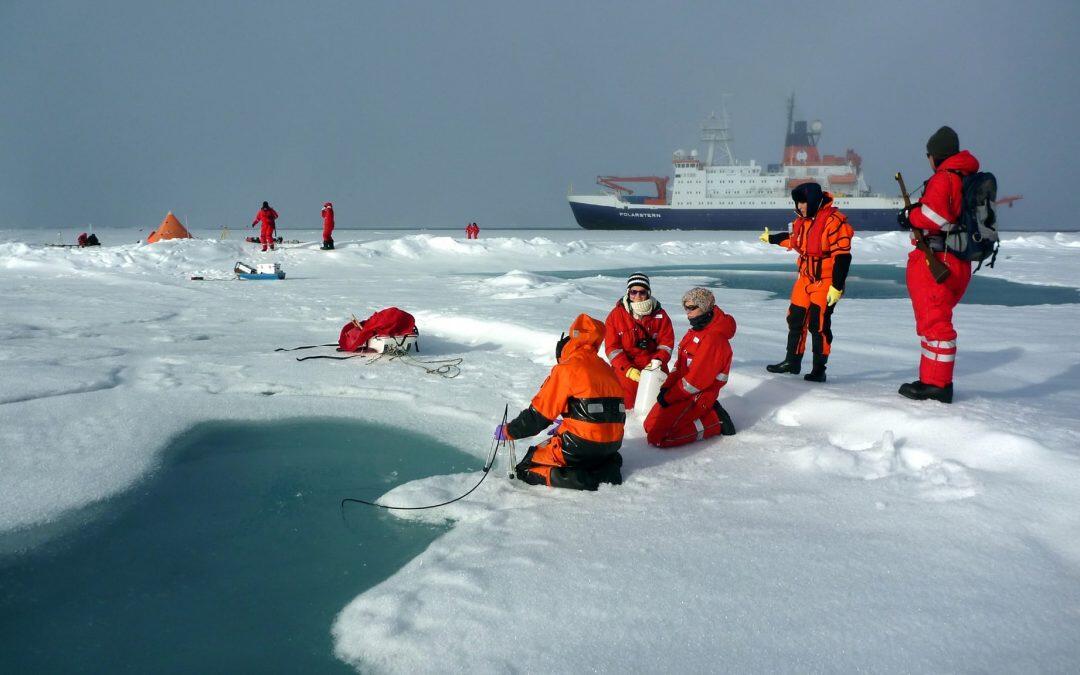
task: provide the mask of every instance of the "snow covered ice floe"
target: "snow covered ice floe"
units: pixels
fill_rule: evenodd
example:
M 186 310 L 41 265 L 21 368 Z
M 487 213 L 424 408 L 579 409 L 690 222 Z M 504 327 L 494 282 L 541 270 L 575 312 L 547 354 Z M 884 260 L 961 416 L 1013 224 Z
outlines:
M 588 495 L 527 488 L 493 474 L 471 498 L 435 512 L 399 516 L 453 520 L 453 527 L 395 575 L 357 598 L 345 598 L 332 630 L 339 658 L 367 670 L 400 672 L 537 670 L 663 671 L 868 670 L 883 672 L 1000 670 L 1068 671 L 1080 660 L 1080 450 L 1080 354 L 1075 346 L 1080 306 L 960 306 L 956 404 L 918 404 L 896 396 L 896 385 L 915 376 L 919 349 L 907 300 L 843 300 L 834 318 L 835 350 L 824 387 L 763 372 L 783 351 L 787 298 L 723 287 L 717 299 L 739 322 L 731 381 L 721 397 L 740 433 L 666 453 L 646 446 L 639 424 L 627 427 L 625 485 Z M 97 230 L 105 246 L 94 250 L 43 248 L 24 233 L 0 236 L 0 529 L 25 528 L 118 493 L 148 473 L 171 438 L 203 420 L 326 416 L 355 417 L 421 430 L 481 457 L 506 401 L 513 412 L 525 406 L 550 368 L 554 341 L 579 311 L 603 318 L 624 289 L 624 280 L 609 277 L 553 278 L 533 271 L 611 269 L 679 264 L 794 262 L 788 254 L 756 244 L 756 233 L 497 232 L 486 227 L 478 241 L 433 234 L 340 233 L 337 251 L 318 252 L 318 233 L 294 234 L 305 243 L 267 254 L 237 241 L 191 240 L 136 245 L 137 232 Z M 392 304 L 416 314 L 424 356 L 464 356 L 462 375 L 453 381 L 427 377 L 420 370 L 321 361 L 298 363 L 273 348 L 332 341 L 350 312 L 362 315 Z M 978 272 L 1027 283 L 1080 286 L 1077 235 L 1007 235 L 997 269 Z M 430 477 L 400 486 L 382 498 L 386 503 L 421 504 L 461 494 L 478 474 Z M 280 262 L 290 275 L 281 285 L 188 282 L 192 273 L 227 278 L 235 261 Z M 898 232 L 856 237 L 855 261 L 902 265 L 909 246 Z M 655 275 L 653 292 L 672 309 L 691 278 Z M 688 328 L 680 312 L 672 312 L 679 335 Z

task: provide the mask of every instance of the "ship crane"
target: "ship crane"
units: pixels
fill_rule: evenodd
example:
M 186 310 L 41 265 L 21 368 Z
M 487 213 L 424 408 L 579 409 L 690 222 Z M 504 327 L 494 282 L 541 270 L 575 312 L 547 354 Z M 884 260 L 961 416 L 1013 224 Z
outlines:
M 610 189 L 631 195 L 635 192 L 621 184 L 623 183 L 653 183 L 658 195 L 654 198 L 646 198 L 643 203 L 648 204 L 667 204 L 667 188 L 670 177 L 648 176 L 627 177 L 609 176 L 597 176 L 596 183 Z
M 1021 200 L 1024 197 L 1021 195 L 1012 195 L 1010 196 L 1003 197 L 994 202 L 995 205 L 1006 205 L 1010 208 L 1012 208 L 1014 202 Z

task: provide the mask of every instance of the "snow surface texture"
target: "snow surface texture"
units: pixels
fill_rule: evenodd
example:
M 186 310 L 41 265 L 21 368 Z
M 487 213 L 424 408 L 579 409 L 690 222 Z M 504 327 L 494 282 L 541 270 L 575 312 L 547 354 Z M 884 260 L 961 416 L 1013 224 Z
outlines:
M 647 447 L 638 417 L 628 422 L 623 486 L 588 494 L 532 488 L 504 480 L 501 469 L 468 499 L 437 511 L 397 514 L 404 518 L 453 519 L 455 526 L 394 576 L 355 599 L 342 598 L 343 610 L 332 627 L 338 657 L 366 670 L 401 672 L 610 671 L 1074 671 L 1080 661 L 1080 359 L 1076 344 L 1080 306 L 960 306 L 956 318 L 960 336 L 956 404 L 916 403 L 896 396 L 896 386 L 916 376 L 919 351 L 908 301 L 843 299 L 834 318 L 835 345 L 826 386 L 765 373 L 764 365 L 782 357 L 787 299 L 758 291 L 720 289 L 718 302 L 739 321 L 731 381 L 721 396 L 740 432 L 669 452 Z M 624 279 L 599 276 L 565 281 L 536 271 L 733 262 L 794 263 L 791 254 L 756 242 L 756 233 L 483 232 L 478 242 L 459 235 L 341 232 L 335 252 L 318 251 L 318 233 L 289 234 L 307 242 L 264 255 L 241 241 L 204 239 L 136 245 L 137 231 L 97 229 L 103 248 L 67 250 L 27 244 L 49 238 L 25 231 L 0 234 L 0 532 L 24 528 L 117 493 L 150 471 L 170 438 L 201 421 L 330 415 L 385 422 L 435 435 L 480 457 L 506 401 L 514 412 L 526 405 L 553 363 L 553 342 L 580 311 L 603 319 L 624 287 Z M 334 341 L 347 317 L 394 305 L 417 315 L 424 358 L 463 356 L 462 375 L 448 381 L 398 363 L 298 362 L 273 348 Z M 1080 286 L 1080 235 L 1007 236 L 998 269 L 979 273 L 1039 284 Z M 475 482 L 478 474 L 432 477 L 398 487 L 383 502 L 418 506 L 458 495 Z M 855 261 L 902 265 L 909 246 L 900 232 L 857 237 Z M 654 278 L 654 294 L 672 312 L 679 336 L 688 328 L 677 302 L 697 278 Z M 281 263 L 289 278 L 281 282 L 231 281 L 235 261 Z

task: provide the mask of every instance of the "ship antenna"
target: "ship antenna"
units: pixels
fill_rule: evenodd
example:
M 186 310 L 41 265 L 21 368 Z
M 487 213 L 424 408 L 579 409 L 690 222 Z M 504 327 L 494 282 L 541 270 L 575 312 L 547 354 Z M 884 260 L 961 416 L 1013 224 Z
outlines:
M 736 163 L 731 147 L 732 137 L 730 131 L 730 120 L 726 106 L 726 100 L 731 94 L 721 94 L 721 113 L 719 119 L 714 111 L 702 126 L 702 133 L 701 140 L 707 144 L 706 166 L 713 166 L 714 152 L 717 143 L 721 144 L 721 150 L 727 157 L 727 164 L 732 165 Z
M 791 134 L 793 131 L 793 120 L 795 101 L 795 96 L 793 91 L 787 101 L 787 127 L 786 134 Z

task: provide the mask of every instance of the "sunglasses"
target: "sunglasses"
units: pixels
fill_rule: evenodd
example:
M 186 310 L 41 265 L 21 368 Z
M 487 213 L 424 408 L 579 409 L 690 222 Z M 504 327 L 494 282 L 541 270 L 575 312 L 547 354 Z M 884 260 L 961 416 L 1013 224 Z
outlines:
M 649 297 L 649 291 L 645 290 L 635 290 L 637 289 L 628 291 L 628 295 L 631 297 Z
M 695 305 L 689 305 L 691 306 L 684 305 L 684 310 L 688 312 L 693 311 L 697 309 L 700 309 Z

